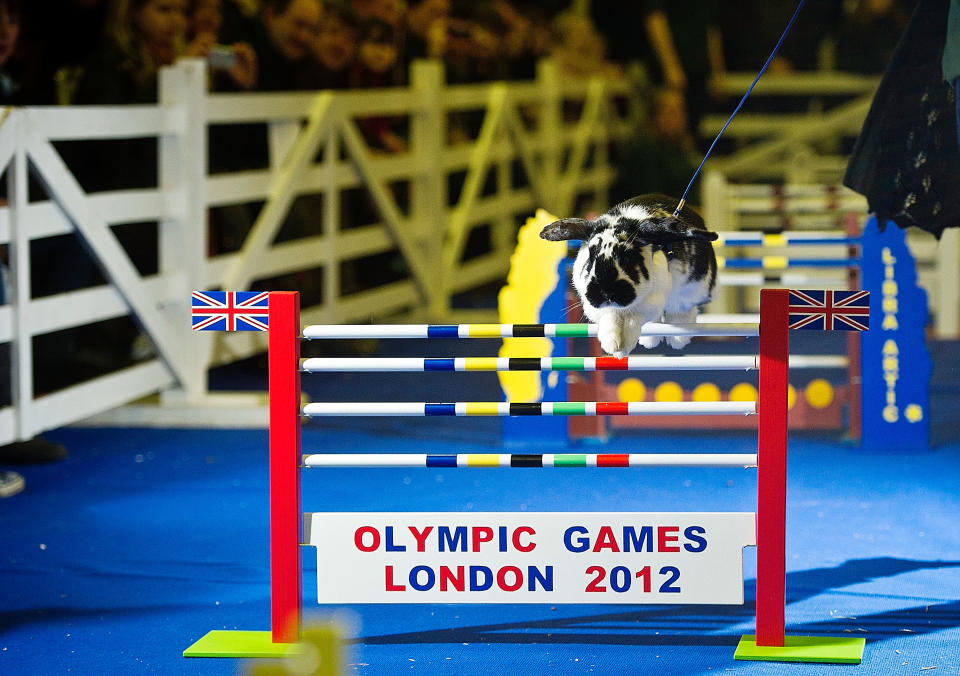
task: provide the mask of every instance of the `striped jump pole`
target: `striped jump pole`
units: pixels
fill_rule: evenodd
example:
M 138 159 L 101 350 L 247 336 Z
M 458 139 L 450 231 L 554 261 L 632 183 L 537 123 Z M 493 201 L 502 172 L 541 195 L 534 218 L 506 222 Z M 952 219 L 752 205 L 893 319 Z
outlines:
M 451 403 L 409 402 L 320 402 L 304 404 L 302 414 L 309 417 L 354 416 L 395 416 L 399 417 L 468 416 L 587 416 L 610 415 L 754 415 L 757 411 L 757 404 L 753 401 L 722 401 L 718 402 L 515 402 L 455 402 Z
M 788 268 L 806 267 L 825 268 L 846 268 L 854 266 L 859 266 L 861 262 L 860 258 L 793 258 L 782 256 L 764 256 L 760 258 L 748 258 L 728 259 L 718 256 L 717 261 L 718 270 L 747 270 L 751 269 L 774 270 L 784 270 Z
M 401 372 L 540 371 L 586 371 L 687 370 L 756 370 L 760 359 L 757 355 L 734 356 L 650 357 L 641 356 L 617 358 L 611 357 L 545 357 L 541 358 L 477 357 L 445 358 L 310 358 L 302 361 L 301 370 L 305 372 L 356 372 L 360 371 Z
M 313 325 L 303 328 L 303 338 L 308 340 L 327 339 L 419 339 L 452 338 L 456 339 L 489 338 L 558 337 L 572 338 L 597 336 L 598 328 L 596 324 L 572 323 L 548 323 L 544 324 L 468 324 L 446 325 L 408 324 L 394 325 Z M 758 335 L 759 328 L 756 323 L 722 324 L 708 323 L 682 324 L 670 324 L 649 322 L 642 326 L 641 336 L 738 337 L 754 337 Z
M 386 453 L 382 454 L 317 454 L 305 455 L 302 462 L 304 467 L 342 468 L 385 467 L 466 468 L 480 467 L 489 468 L 583 468 L 592 467 L 605 468 L 680 466 L 687 467 L 733 467 L 754 468 L 757 463 L 757 454 L 657 454 L 653 453 L 633 454 L 417 454 Z
M 842 288 L 847 282 L 848 268 L 837 272 L 832 272 L 833 266 L 822 268 L 818 271 L 793 271 L 785 269 L 776 270 L 764 269 L 757 271 L 722 271 L 718 273 L 718 284 L 727 287 L 768 287 L 777 286 L 789 288 L 807 288 L 813 286 L 824 286 L 836 288 Z
M 851 235 L 807 232 L 788 232 L 775 234 L 758 231 L 732 231 L 728 232 L 717 232 L 718 237 L 713 246 L 737 246 L 748 247 L 781 248 L 795 246 L 849 246 L 858 245 L 863 241 L 860 237 Z

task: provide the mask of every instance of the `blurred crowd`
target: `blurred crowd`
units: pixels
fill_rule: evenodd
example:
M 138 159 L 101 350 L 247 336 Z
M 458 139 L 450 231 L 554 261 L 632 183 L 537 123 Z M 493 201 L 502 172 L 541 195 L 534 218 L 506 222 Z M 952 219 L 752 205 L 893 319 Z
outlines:
M 795 0 L 683 0 L 639 0 L 635 2 L 555 0 L 0 0 L 0 93 L 7 103 L 62 104 L 149 102 L 155 99 L 157 70 L 184 55 L 208 59 L 213 89 L 271 91 L 403 85 L 413 59 L 432 57 L 445 61 L 448 83 L 532 78 L 538 58 L 553 56 L 569 74 L 614 73 L 631 60 L 645 62 L 652 80 L 687 96 L 695 116 L 705 100 L 722 89 L 725 69 L 757 70 L 795 8 Z M 880 72 L 905 22 L 912 0 L 827 0 L 806 5 L 771 73 L 818 67 L 824 40 L 835 44 L 834 65 L 843 71 Z
M 26 105 L 155 103 L 159 69 L 182 57 L 203 58 L 209 65 L 209 88 L 215 91 L 285 91 L 402 86 L 408 84 L 411 61 L 423 58 L 442 59 L 448 84 L 534 78 L 538 60 L 550 56 L 565 76 L 620 75 L 628 64 L 639 63 L 655 93 L 645 98 L 650 108 L 634 154 L 660 148 L 659 167 L 630 162 L 629 148 L 622 165 L 650 176 L 649 191 L 676 192 L 678 181 L 667 177 L 688 173 L 689 155 L 705 146 L 696 131 L 705 112 L 725 110 L 726 71 L 757 71 L 789 20 L 796 0 L 639 0 L 625 3 L 612 0 L 0 0 L 0 104 Z M 825 68 L 864 73 L 882 73 L 916 0 L 821 0 L 806 5 L 770 70 L 770 75 Z M 153 148 L 130 146 L 110 165 L 100 161 L 91 172 L 77 166 L 77 177 L 86 190 L 147 186 L 154 178 Z M 265 142 L 238 142 L 251 129 L 212 130 L 210 171 L 236 171 L 264 165 Z M 372 152 L 402 152 L 408 147 L 404 120 L 376 117 L 358 121 Z M 451 117 L 450 142 L 469 138 L 476 119 Z
M 0 104 L 26 105 L 155 103 L 159 69 L 182 57 L 203 58 L 209 65 L 209 88 L 214 91 L 285 91 L 402 86 L 408 84 L 411 61 L 423 58 L 442 59 L 448 84 L 534 78 L 538 60 L 550 56 L 565 76 L 620 75 L 629 64 L 641 63 L 646 82 L 654 88 L 645 117 L 651 123 L 624 156 L 623 168 L 650 176 L 649 191 L 677 192 L 679 175 L 687 174 L 692 152 L 702 152 L 705 141 L 695 133 L 705 112 L 726 110 L 726 71 L 757 71 L 791 17 L 796 0 L 640 0 L 625 3 L 612 0 L 0 0 Z M 820 0 L 805 5 L 768 76 L 827 67 L 858 73 L 881 73 L 916 0 Z M 110 165 L 100 161 L 91 172 L 77 166 L 77 177 L 86 190 L 147 186 L 154 178 L 153 148 L 130 146 Z M 264 166 L 265 142 L 237 142 L 252 130 L 210 130 L 211 170 L 215 173 Z M 357 121 L 372 152 L 402 152 L 408 147 L 404 120 L 377 117 Z M 470 137 L 477 120 L 450 118 L 450 142 Z M 654 166 L 631 161 L 631 154 L 663 150 Z M 231 249 L 230 242 L 220 242 L 214 250 Z

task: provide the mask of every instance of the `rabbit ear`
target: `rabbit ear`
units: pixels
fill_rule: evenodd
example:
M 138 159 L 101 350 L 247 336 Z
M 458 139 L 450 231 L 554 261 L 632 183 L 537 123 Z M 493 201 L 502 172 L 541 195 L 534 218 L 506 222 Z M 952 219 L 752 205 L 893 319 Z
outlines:
M 594 223 L 588 220 L 577 218 L 567 218 L 556 221 L 545 226 L 540 233 L 541 238 L 552 241 L 575 240 L 583 240 L 588 238 L 592 234 L 594 227 Z
M 655 244 L 667 244 L 684 240 L 711 241 L 718 239 L 718 235 L 714 232 L 705 229 L 693 227 L 677 218 L 672 216 L 647 219 L 639 224 L 639 234 L 645 241 Z

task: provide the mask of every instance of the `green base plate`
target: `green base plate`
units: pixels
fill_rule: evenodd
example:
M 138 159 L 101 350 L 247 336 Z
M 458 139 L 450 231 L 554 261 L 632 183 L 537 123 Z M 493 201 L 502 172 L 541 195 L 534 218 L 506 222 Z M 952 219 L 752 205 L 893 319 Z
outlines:
M 842 663 L 857 664 L 861 662 L 866 639 L 850 637 L 785 636 L 783 647 L 757 646 L 755 635 L 744 635 L 740 641 L 733 657 L 738 660 L 778 661 L 819 663 Z
M 212 630 L 193 644 L 183 652 L 183 657 L 243 657 L 247 658 L 260 657 L 289 657 L 292 653 L 291 648 L 297 649 L 297 643 L 272 643 L 272 631 L 246 631 Z

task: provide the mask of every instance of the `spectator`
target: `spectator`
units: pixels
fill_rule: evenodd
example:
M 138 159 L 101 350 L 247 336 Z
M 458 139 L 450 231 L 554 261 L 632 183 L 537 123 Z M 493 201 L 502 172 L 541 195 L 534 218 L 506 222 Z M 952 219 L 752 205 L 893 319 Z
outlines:
M 318 0 L 268 0 L 261 11 L 260 22 L 249 27 L 247 35 L 230 34 L 230 39 L 237 40 L 243 37 L 252 44 L 256 59 L 257 73 L 254 90 L 267 92 L 304 90 L 311 88 L 310 77 L 315 73 L 311 51 L 321 17 L 322 8 Z M 263 169 L 269 165 L 266 125 L 256 123 L 212 127 L 210 135 L 211 171 L 218 172 Z M 255 218 L 247 205 L 236 205 L 232 208 L 218 210 L 214 217 L 211 249 L 215 254 L 239 249 Z
M 619 72 L 614 64 L 606 60 L 606 48 L 604 39 L 589 16 L 572 11 L 568 11 L 557 16 L 554 21 L 554 36 L 552 54 L 560 69 L 565 74 L 580 77 L 595 75 L 612 75 Z
M 251 46 L 245 42 L 236 42 L 228 46 L 220 45 L 220 37 L 223 23 L 222 0 L 190 0 L 188 36 L 190 42 L 183 55 L 207 59 L 211 70 L 211 89 L 220 90 L 229 90 L 236 89 L 251 90 L 257 82 L 257 67 L 256 56 Z
M 412 3 L 405 16 L 406 37 L 405 52 L 405 57 L 408 63 L 416 59 L 431 58 L 444 58 L 446 50 L 446 29 L 451 10 L 450 0 L 419 0 L 419 2 Z
M 221 38 L 223 22 L 222 0 L 191 0 L 190 6 L 188 35 L 190 42 L 185 52 L 186 56 L 200 57 L 207 59 L 211 74 L 210 86 L 211 90 L 251 90 L 256 85 L 258 72 L 256 55 L 250 43 L 239 41 L 225 46 Z
M 351 85 L 356 88 L 367 88 L 384 87 L 390 84 L 390 73 L 396 64 L 398 55 L 395 43 L 395 32 L 391 25 L 379 19 L 372 19 L 361 25 L 356 58 L 351 75 Z M 407 152 L 407 143 L 393 128 L 394 121 L 384 115 L 359 119 L 359 125 L 370 148 L 375 151 L 386 152 Z
M 322 8 L 319 0 L 268 0 L 261 13 L 262 25 L 254 39 L 254 47 L 259 61 L 259 76 L 256 89 L 260 91 L 294 91 L 308 88 L 311 68 L 311 51 L 321 22 Z
M 352 0 L 351 4 L 353 13 L 359 23 L 363 24 L 372 20 L 379 20 L 387 23 L 396 30 L 402 24 L 402 9 L 403 3 L 399 0 Z
M 850 157 L 843 184 L 864 195 L 881 228 L 891 219 L 901 228 L 914 226 L 940 237 L 945 228 L 960 226 L 960 196 L 956 188 L 960 183 L 960 153 L 955 85 L 960 77 L 960 56 L 956 53 L 960 38 L 960 7 L 956 0 L 919 0 L 882 78 Z
M 531 52 L 531 41 L 532 21 L 512 3 L 505 0 L 496 0 L 493 4 L 493 10 L 498 14 L 503 26 L 503 31 L 500 37 L 503 54 L 508 64 L 508 68 L 505 74 L 506 78 L 515 79 L 523 76 L 533 77 L 534 73 L 526 75 L 529 71 L 529 56 Z
M 198 32 L 194 40 L 182 50 L 189 24 L 187 0 L 113 0 L 108 13 L 105 36 L 85 67 L 73 100 L 77 104 L 105 104 L 152 103 L 157 101 L 157 80 L 161 66 L 171 65 L 179 55 L 207 57 L 217 36 L 208 32 Z M 228 72 L 237 83 L 246 88 L 250 85 L 255 66 L 250 49 L 236 45 L 236 61 Z M 210 3 L 204 6 L 208 24 L 217 25 L 217 19 L 210 20 L 211 13 L 216 13 L 219 3 Z
M 10 59 L 17 48 L 21 29 L 22 8 L 19 0 L 0 0 L 0 105 L 19 104 L 22 88 L 8 70 Z M 0 465 L 21 464 L 31 464 L 59 460 L 67 456 L 65 447 L 38 436 L 31 439 L 0 446 Z M 5 344 L 0 355 L 0 368 L 3 372 L 0 384 L 0 405 L 8 406 L 10 402 L 10 369 L 11 357 L 9 345 Z M 25 479 L 17 472 L 0 469 L 0 498 L 9 497 L 25 489 Z M 7 304 L 6 248 L 4 246 L 0 274 L 0 304 Z
M 22 104 L 22 85 L 18 78 L 10 71 L 10 61 L 18 47 L 21 29 L 22 9 L 20 0 L 0 0 L 0 104 L 5 106 Z
M 264 92 L 301 91 L 313 88 L 310 80 L 315 68 L 312 51 L 322 16 L 323 7 L 318 0 L 266 0 L 261 13 L 261 24 L 251 37 L 257 57 L 259 70 L 256 90 Z M 234 126 L 231 131 L 236 142 L 228 145 L 237 156 L 231 161 L 246 168 L 267 166 L 269 157 L 266 125 L 260 124 Z M 293 203 L 275 241 L 279 242 L 319 234 L 322 222 L 316 216 L 322 203 L 320 195 L 300 195 Z M 276 280 L 279 288 L 298 288 L 305 298 L 314 298 L 319 280 L 318 274 L 309 279 L 305 273 L 297 273 L 293 280 L 282 276 Z M 251 211 L 248 222 L 238 221 L 244 230 L 225 233 L 240 245 L 256 217 Z
M 477 2 L 472 7 L 470 19 L 471 66 L 470 71 L 470 80 L 478 82 L 485 82 L 508 79 L 510 56 L 505 42 L 509 29 L 506 11 L 501 11 L 494 2 Z
M 347 6 L 341 3 L 328 3 L 324 7 L 318 32 L 312 47 L 316 62 L 311 82 L 313 86 L 319 89 L 343 89 L 348 87 L 351 67 L 356 53 L 357 27 L 355 18 Z

